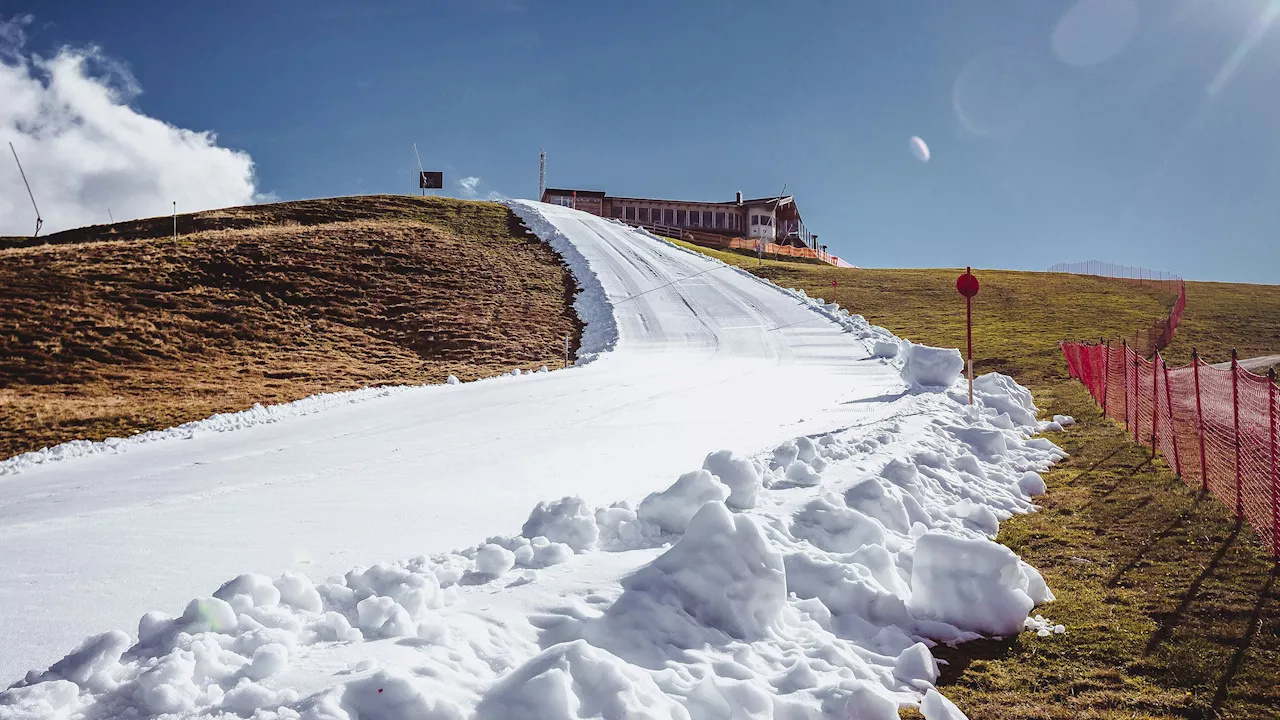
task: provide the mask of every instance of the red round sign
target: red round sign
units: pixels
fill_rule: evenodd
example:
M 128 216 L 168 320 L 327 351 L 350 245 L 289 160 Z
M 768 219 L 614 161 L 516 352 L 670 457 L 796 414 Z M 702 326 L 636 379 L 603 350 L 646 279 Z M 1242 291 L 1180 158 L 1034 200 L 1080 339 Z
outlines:
M 966 273 L 959 276 L 956 282 L 957 291 L 964 297 L 971 298 L 978 294 L 979 288 L 979 283 L 977 278 L 969 270 Z

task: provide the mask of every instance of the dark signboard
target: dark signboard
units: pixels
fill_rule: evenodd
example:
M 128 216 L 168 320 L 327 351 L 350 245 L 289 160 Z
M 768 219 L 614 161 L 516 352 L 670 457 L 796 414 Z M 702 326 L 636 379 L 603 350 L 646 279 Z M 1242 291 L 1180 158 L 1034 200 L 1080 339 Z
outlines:
M 420 189 L 443 189 L 443 172 L 434 172 L 424 171 L 420 173 Z

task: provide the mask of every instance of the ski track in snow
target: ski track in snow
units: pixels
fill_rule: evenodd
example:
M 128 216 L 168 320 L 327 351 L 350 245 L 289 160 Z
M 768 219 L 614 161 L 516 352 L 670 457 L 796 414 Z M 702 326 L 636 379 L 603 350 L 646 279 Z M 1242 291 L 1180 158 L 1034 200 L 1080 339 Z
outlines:
M 1064 455 L 1051 442 L 1030 436 L 1060 426 L 1038 422 L 1030 393 L 1000 374 L 978 379 L 975 408 L 965 407 L 959 353 L 912 345 L 844 311 L 615 222 L 540 203 L 512 202 L 512 209 L 563 257 L 582 287 L 574 306 L 587 325 L 574 369 L 430 387 L 373 388 L 236 413 L 124 440 L 66 445 L 0 462 L 0 555 L 14 559 L 0 581 L 0 678 L 26 678 L 0 694 L 0 718 L 206 716 L 351 720 L 415 718 L 829 717 L 896 718 L 898 705 L 919 705 L 928 720 L 964 717 L 931 686 L 938 675 L 929 645 L 1030 629 L 1046 636 L 1066 630 L 1028 612 L 1053 596 L 1037 572 L 992 540 L 1002 519 L 1034 509 L 1030 497 L 1045 490 L 1038 474 Z M 176 616 L 141 610 L 186 608 Z

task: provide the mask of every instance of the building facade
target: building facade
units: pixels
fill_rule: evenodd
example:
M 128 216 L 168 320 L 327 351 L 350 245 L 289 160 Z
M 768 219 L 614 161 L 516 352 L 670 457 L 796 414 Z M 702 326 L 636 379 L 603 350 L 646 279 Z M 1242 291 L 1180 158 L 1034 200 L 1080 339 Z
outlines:
M 817 248 L 817 236 L 806 229 L 793 196 L 745 199 L 740 192 L 732 202 L 698 202 L 611 196 L 599 191 L 548 188 L 543 193 L 542 202 L 570 207 L 604 217 L 611 217 L 629 224 L 660 230 L 677 229 L 735 237 L 743 237 L 792 246 Z

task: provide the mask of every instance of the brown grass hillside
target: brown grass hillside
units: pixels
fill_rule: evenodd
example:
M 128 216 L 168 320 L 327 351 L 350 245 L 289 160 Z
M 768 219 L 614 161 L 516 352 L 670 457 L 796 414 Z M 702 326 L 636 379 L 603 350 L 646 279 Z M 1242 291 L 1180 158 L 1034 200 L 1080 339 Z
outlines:
M 1042 572 L 1058 600 L 1035 610 L 1067 628 L 1065 635 L 1040 638 L 1029 632 L 1001 641 L 982 641 L 933 651 L 950 663 L 943 668 L 942 691 L 974 720 L 1179 719 L 1280 718 L 1280 568 L 1265 554 L 1253 533 L 1218 502 L 1184 486 L 1163 462 L 1132 442 L 1122 427 L 1103 418 L 1079 382 L 1069 379 L 1057 341 L 1124 336 L 1166 314 L 1174 296 L 1128 283 L 1096 277 L 975 270 L 983 286 L 974 304 L 976 369 L 1008 373 L 1033 390 L 1043 415 L 1072 414 L 1080 424 L 1052 438 L 1072 455 L 1045 476 L 1049 489 L 1039 512 L 1005 521 L 998 538 Z M 929 345 L 963 346 L 965 306 L 953 287 L 958 270 L 852 270 L 755 259 L 696 248 L 787 286 L 818 296 L 835 300 L 898 334 Z M 1280 287 L 1190 282 L 1185 323 L 1169 352 L 1170 362 L 1186 360 L 1194 343 L 1208 361 L 1224 360 L 1235 345 L 1244 357 L 1280 352 Z
M 0 455 L 7 456 L 74 438 L 100 439 L 163 427 L 261 403 L 290 401 L 315 393 L 381 384 L 442 382 L 450 373 L 468 379 L 562 363 L 564 336 L 577 337 L 580 325 L 570 305 L 575 287 L 572 277 L 545 244 L 527 234 L 503 205 L 435 198 L 381 196 L 295 202 L 219 210 L 178 217 L 178 241 L 171 239 L 171 217 L 87 228 L 50 236 L 46 245 L 0 249 Z

